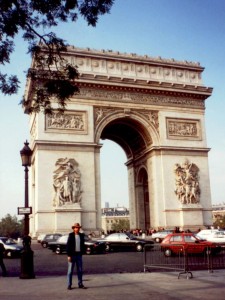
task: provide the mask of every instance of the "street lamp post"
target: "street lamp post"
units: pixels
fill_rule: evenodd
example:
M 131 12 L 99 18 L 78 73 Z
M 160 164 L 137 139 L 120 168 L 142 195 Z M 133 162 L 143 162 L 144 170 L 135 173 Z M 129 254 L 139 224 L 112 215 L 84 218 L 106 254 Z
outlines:
M 23 243 L 24 249 L 21 256 L 21 271 L 20 278 L 23 279 L 28 279 L 35 278 L 33 264 L 33 252 L 31 249 L 31 238 L 29 235 L 29 214 L 31 213 L 31 209 L 29 206 L 28 185 L 28 175 L 29 169 L 27 168 L 31 166 L 32 151 L 29 147 L 29 143 L 26 141 L 23 148 L 20 152 L 22 162 L 22 166 L 26 167 L 24 168 L 25 173 L 25 198 L 24 217 L 24 232 Z

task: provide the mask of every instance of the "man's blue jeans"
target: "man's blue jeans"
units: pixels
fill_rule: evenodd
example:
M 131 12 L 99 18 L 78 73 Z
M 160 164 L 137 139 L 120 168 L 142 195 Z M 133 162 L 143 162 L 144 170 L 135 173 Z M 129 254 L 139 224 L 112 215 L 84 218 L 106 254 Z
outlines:
M 67 280 L 68 286 L 72 286 L 72 278 L 74 270 L 75 265 L 76 263 L 77 270 L 78 282 L 78 286 L 82 284 L 82 277 L 83 273 L 82 268 L 82 256 L 81 254 L 77 254 L 71 257 L 71 262 L 68 262 Z

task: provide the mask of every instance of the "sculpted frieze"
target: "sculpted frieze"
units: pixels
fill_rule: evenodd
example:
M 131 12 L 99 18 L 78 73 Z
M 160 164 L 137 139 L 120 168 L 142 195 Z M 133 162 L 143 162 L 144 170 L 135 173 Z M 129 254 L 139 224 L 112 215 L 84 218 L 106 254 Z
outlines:
M 87 119 L 86 112 L 80 111 L 76 111 L 72 112 L 64 112 L 64 114 L 58 113 L 59 112 L 54 112 L 50 115 L 46 115 L 46 130 L 55 130 L 72 131 L 76 131 L 76 133 L 86 133 L 87 129 Z
M 180 203 L 185 205 L 188 204 L 198 204 L 200 201 L 200 195 L 199 178 L 199 174 L 198 176 L 199 169 L 196 164 L 192 163 L 191 163 L 187 160 L 182 164 L 176 164 L 174 169 L 175 177 L 175 193 Z
M 175 119 L 167 118 L 166 122 L 167 130 L 167 137 L 170 139 L 187 139 L 200 140 L 201 138 L 201 131 L 200 122 L 199 120 L 181 119 Z
M 125 103 L 136 103 L 145 104 L 160 105 L 164 106 L 166 105 L 175 106 L 203 108 L 205 107 L 204 100 L 200 100 L 196 101 L 196 100 L 191 98 L 167 96 L 155 95 L 144 93 L 127 92 L 119 91 L 111 91 L 99 89 L 87 88 L 82 87 L 80 90 L 80 94 L 75 97 L 80 98 L 87 98 L 99 100 L 109 101 L 113 102 L 113 101 Z
M 55 170 L 53 173 L 53 185 L 54 189 L 53 206 L 60 207 L 60 206 L 78 204 L 80 205 L 81 201 L 81 192 L 82 194 L 81 185 L 81 173 L 78 167 L 78 164 L 75 159 L 71 158 L 59 158 L 55 164 Z

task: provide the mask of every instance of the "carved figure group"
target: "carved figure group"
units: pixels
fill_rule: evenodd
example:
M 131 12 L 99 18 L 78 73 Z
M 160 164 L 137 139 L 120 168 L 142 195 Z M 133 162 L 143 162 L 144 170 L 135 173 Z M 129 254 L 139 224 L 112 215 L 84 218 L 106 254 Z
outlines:
M 83 130 L 84 128 L 84 121 L 82 115 L 78 115 L 64 114 L 64 115 L 57 113 L 53 113 L 52 115 L 48 117 L 47 126 L 52 129 L 57 128 L 66 129 L 70 129 Z
M 197 127 L 196 123 L 180 122 L 171 122 L 170 120 L 169 125 L 169 129 L 168 127 L 169 133 L 170 135 L 183 136 L 197 136 Z
M 190 163 L 186 160 L 183 165 L 177 164 L 175 166 L 176 183 L 175 193 L 177 196 L 179 201 L 183 204 L 188 204 L 199 203 L 200 201 L 200 195 L 199 178 L 198 173 L 199 169 L 195 164 L 191 163 Z
M 56 165 L 56 170 L 54 171 L 53 180 L 54 193 L 53 206 L 61 206 L 66 204 L 81 203 L 81 192 L 82 194 L 81 185 L 81 175 L 80 171 L 78 167 L 78 163 L 73 159 L 61 158 L 56 161 L 55 167 Z

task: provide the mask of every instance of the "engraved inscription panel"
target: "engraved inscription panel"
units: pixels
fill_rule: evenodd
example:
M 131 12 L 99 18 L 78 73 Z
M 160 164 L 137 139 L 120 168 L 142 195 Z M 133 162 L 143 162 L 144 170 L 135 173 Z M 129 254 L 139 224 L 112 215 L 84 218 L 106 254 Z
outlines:
M 181 119 L 177 119 L 167 118 L 166 121 L 167 133 L 167 137 L 170 139 L 186 139 L 197 140 L 201 140 L 201 133 L 200 120 Z

